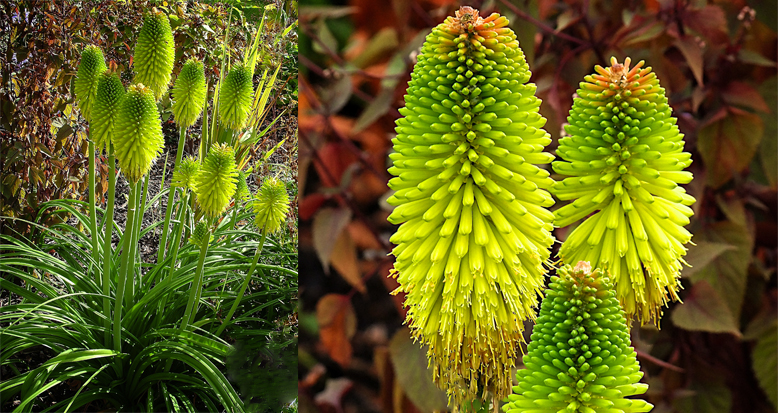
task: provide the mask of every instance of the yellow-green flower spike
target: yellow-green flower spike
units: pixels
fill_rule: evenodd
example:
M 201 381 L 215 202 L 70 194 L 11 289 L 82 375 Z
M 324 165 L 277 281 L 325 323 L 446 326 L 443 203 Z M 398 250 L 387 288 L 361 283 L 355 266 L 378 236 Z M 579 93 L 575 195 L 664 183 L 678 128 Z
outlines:
M 670 299 L 678 301 L 679 279 L 687 244 L 692 236 L 684 227 L 693 213 L 690 207 L 696 200 L 677 184 L 690 183 L 693 174 L 682 170 L 691 164 L 691 155 L 684 151 L 683 135 L 679 131 L 662 88 L 651 68 L 644 68 L 642 61 L 631 68 L 629 57 L 622 66 L 613 57 L 610 68 L 596 67 L 597 73 L 586 77 L 578 91 L 565 129 L 570 136 L 561 139 L 556 153 L 564 160 L 552 163 L 554 170 L 567 178 L 555 184 L 552 191 L 559 200 L 573 201 L 555 211 L 555 226 L 563 227 L 590 216 L 567 237 L 558 255 L 565 264 L 587 261 L 609 273 L 614 282 L 618 297 L 628 316 L 637 315 L 641 323 L 658 322 L 662 312 L 661 307 Z
M 206 98 L 206 86 L 203 63 L 195 59 L 190 59 L 183 66 L 176 80 L 172 93 L 174 102 L 172 108 L 176 123 L 181 127 L 189 127 L 198 119 L 203 109 Z
M 130 86 L 121 103 L 114 127 L 113 143 L 116 155 L 122 171 L 130 182 L 135 183 L 149 171 L 152 161 L 159 155 L 164 145 L 164 139 L 161 127 L 161 121 L 152 90 L 141 84 Z
M 255 222 L 257 226 L 263 228 L 268 233 L 273 233 L 280 230 L 289 209 L 289 200 L 284 183 L 276 178 L 270 177 L 263 182 L 257 194 L 257 197 L 254 202 L 254 210 L 256 215 Z
M 133 59 L 133 70 L 135 74 L 134 82 L 146 85 L 153 90 L 155 99 L 159 100 L 168 89 L 174 64 L 175 48 L 174 40 L 168 17 L 154 7 L 151 12 L 145 16 L 143 25 L 136 44 Z
M 234 199 L 236 202 L 240 201 L 244 201 L 248 199 L 251 195 L 251 193 L 247 183 L 247 174 L 243 171 L 239 171 L 237 179 L 237 185 L 236 190 L 234 195 Z
M 91 113 L 98 87 L 99 77 L 107 68 L 103 54 L 100 48 L 96 46 L 91 45 L 84 48 L 81 55 L 81 59 L 78 66 L 77 77 L 74 83 L 74 91 L 75 97 L 83 117 L 89 122 L 91 119 Z
M 200 169 L 200 164 L 198 160 L 192 157 L 184 158 L 179 165 L 177 165 L 173 173 L 171 185 L 175 187 L 187 188 L 189 190 L 194 190 L 195 184 L 195 179 Z
M 551 234 L 553 216 L 546 208 L 554 204 L 546 189 L 553 185 L 548 172 L 535 165 L 549 163 L 554 157 L 543 151 L 552 139 L 542 128 L 546 121 L 538 112 L 541 101 L 535 96 L 536 86 L 528 82 L 532 74 L 507 19 L 495 13 L 484 19 L 471 7 L 464 7 L 433 29 L 427 38 L 412 74 L 393 142 L 390 188 L 396 191 L 387 202 L 396 206 L 388 221 L 401 226 L 390 240 L 397 245 L 391 253 L 397 258 L 392 272 L 401 286 L 394 293 L 407 292 L 408 322 L 415 338 L 426 344 L 435 382 L 446 391 L 455 405 L 481 397 L 485 388 L 501 399 L 510 392 L 511 374 L 522 338 L 523 320 L 534 318 L 553 239 Z
M 97 150 L 107 148 L 109 142 L 112 142 L 115 122 L 118 115 L 121 100 L 124 96 L 125 90 L 121 81 L 117 73 L 112 71 L 100 75 L 95 99 L 91 114 L 92 119 L 90 125 L 90 137 L 94 140 Z
M 211 237 L 211 233 L 207 223 L 202 219 L 196 226 L 191 235 L 189 242 L 201 248 L 210 243 Z
M 630 338 L 624 312 L 620 306 L 610 279 L 600 270 L 592 271 L 588 262 L 579 262 L 575 269 L 567 265 L 558 270 L 546 291 L 524 360 L 525 368 L 517 372 L 518 383 L 503 410 L 509 413 L 620 413 L 649 412 L 654 406 L 642 400 L 625 398 L 645 393 L 649 386 L 638 382 L 643 376 L 634 350 L 630 345 Z
M 234 131 L 240 130 L 245 126 L 252 103 L 253 88 L 252 79 L 253 71 L 242 64 L 239 64 L 234 66 L 223 80 L 220 88 L 219 97 L 219 119 L 225 126 Z
M 195 192 L 197 197 L 197 201 L 205 214 L 210 217 L 216 217 L 226 209 L 236 189 L 236 182 L 237 172 L 233 149 L 225 144 L 214 144 L 205 158 L 195 179 Z

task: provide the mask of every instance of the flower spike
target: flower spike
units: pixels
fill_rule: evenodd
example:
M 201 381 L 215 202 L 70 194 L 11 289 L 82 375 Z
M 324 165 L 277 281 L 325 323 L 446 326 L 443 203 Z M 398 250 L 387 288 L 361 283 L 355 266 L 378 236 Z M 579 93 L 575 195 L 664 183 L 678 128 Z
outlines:
M 84 48 L 82 52 L 78 68 L 77 77 L 74 84 L 74 93 L 77 102 L 85 119 L 89 122 L 91 119 L 91 113 L 98 87 L 99 76 L 107 70 L 103 53 L 99 47 L 91 45 Z
M 156 100 L 159 100 L 168 89 L 174 64 L 175 50 L 174 40 L 168 17 L 163 13 L 155 8 L 144 18 L 144 23 L 135 46 L 133 68 L 135 75 L 134 82 L 146 85 L 152 89 Z
M 190 59 L 183 66 L 177 78 L 172 92 L 174 101 L 172 109 L 174 118 L 178 125 L 185 128 L 191 126 L 199 117 L 203 109 L 206 98 L 206 86 L 203 63 L 195 59 Z
M 214 144 L 208 153 L 195 179 L 195 190 L 198 203 L 207 216 L 216 217 L 225 210 L 236 189 L 236 180 L 238 173 L 236 168 L 235 157 L 233 149 L 225 144 Z
M 646 393 L 648 386 L 639 382 L 643 375 L 634 350 L 630 345 L 630 337 L 624 313 L 618 301 L 610 279 L 600 270 L 592 270 L 588 262 L 579 262 L 575 268 L 566 265 L 558 270 L 558 276 L 552 277 L 540 310 L 524 360 L 525 368 L 517 372 L 518 383 L 503 410 L 509 413 L 533 412 L 538 413 L 583 413 L 612 412 L 633 413 L 650 411 L 654 406 L 644 401 L 625 397 Z
M 659 322 L 662 307 L 670 299 L 678 302 L 679 278 L 687 244 L 693 235 L 684 228 L 693 213 L 690 207 L 696 200 L 677 184 L 688 184 L 692 179 L 692 173 L 682 170 L 691 164 L 691 155 L 683 151 L 684 142 L 662 88 L 655 75 L 642 61 L 631 67 L 629 57 L 622 65 L 613 58 L 609 68 L 596 67 L 597 74 L 587 76 L 578 91 L 565 129 L 570 136 L 561 139 L 556 153 L 564 160 L 552 163 L 554 170 L 567 178 L 556 183 L 551 191 L 561 200 L 571 202 L 555 211 L 555 226 L 563 227 L 586 218 L 566 239 L 559 252 L 562 262 L 569 264 L 585 260 L 608 272 L 614 281 L 617 294 L 628 316 L 636 314 L 642 323 Z
M 270 177 L 263 182 L 257 194 L 257 198 L 254 202 L 254 208 L 256 215 L 255 224 L 263 229 L 268 233 L 273 233 L 279 230 L 289 210 L 289 200 L 284 183 L 276 178 Z
M 554 203 L 546 189 L 553 185 L 548 172 L 535 165 L 548 163 L 554 158 L 543 150 L 552 140 L 542 128 L 546 121 L 538 112 L 540 104 L 525 57 L 506 18 L 496 13 L 482 19 L 474 8 L 463 7 L 428 34 L 411 77 L 393 142 L 390 188 L 396 192 L 387 201 L 396 206 L 388 221 L 401 226 L 390 240 L 397 245 L 391 253 L 397 258 L 392 273 L 401 285 L 394 293 L 404 292 L 412 336 L 426 344 L 435 382 L 446 391 L 454 404 L 483 397 L 484 389 L 503 399 L 511 390 L 511 369 L 517 361 L 524 320 L 533 318 L 543 284 L 544 264 L 549 259 L 553 216 L 546 208 Z
M 90 136 L 95 142 L 97 150 L 107 148 L 109 141 L 112 143 L 115 123 L 118 114 L 121 100 L 126 92 L 117 72 L 109 71 L 100 75 L 95 99 L 91 114 L 92 120 L 90 126 Z
M 114 127 L 113 144 L 122 171 L 131 182 L 135 183 L 148 172 L 154 159 L 159 155 L 164 145 L 164 140 L 161 128 L 161 121 L 152 90 L 142 84 L 131 85 L 121 103 Z
M 251 109 L 253 90 L 252 78 L 253 74 L 252 70 L 242 64 L 238 64 L 233 67 L 224 79 L 219 94 L 219 119 L 224 125 L 234 131 L 239 130 L 245 126 Z

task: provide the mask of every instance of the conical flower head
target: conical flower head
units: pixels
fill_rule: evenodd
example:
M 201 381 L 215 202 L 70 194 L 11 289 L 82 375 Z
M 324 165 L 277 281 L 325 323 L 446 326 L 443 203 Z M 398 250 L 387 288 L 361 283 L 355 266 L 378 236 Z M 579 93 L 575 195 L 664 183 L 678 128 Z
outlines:
M 251 195 L 250 189 L 249 189 L 247 181 L 248 175 L 243 171 L 239 171 L 237 179 L 237 185 L 236 190 L 234 195 L 234 199 L 236 202 L 240 201 L 244 201 L 248 199 Z
M 184 65 L 176 80 L 172 93 L 174 102 L 172 108 L 175 120 L 178 125 L 182 127 L 189 127 L 198 119 L 203 109 L 206 98 L 206 86 L 203 63 L 195 59 L 190 59 Z
M 124 97 L 125 91 L 124 87 L 117 73 L 112 71 L 101 74 L 99 78 L 96 96 L 92 110 L 92 119 L 90 125 L 90 137 L 94 140 L 97 149 L 107 148 L 108 143 L 112 142 L 115 123 L 118 116 L 121 100 Z
M 488 389 L 501 399 L 510 392 L 511 372 L 522 337 L 523 321 L 534 317 L 553 238 L 551 234 L 553 215 L 545 209 L 554 203 L 546 189 L 553 185 L 548 172 L 535 165 L 548 163 L 554 158 L 543 149 L 552 139 L 542 128 L 546 120 L 538 113 L 540 104 L 526 61 L 506 18 L 495 14 L 483 19 L 471 7 L 464 7 L 428 34 L 410 81 L 393 142 L 390 188 L 396 191 L 388 202 L 397 206 L 388 220 L 401 226 L 390 240 L 397 245 L 392 253 L 396 258 L 393 273 L 401 286 L 394 292 L 405 292 L 409 323 L 415 337 L 429 346 L 429 355 L 435 382 L 449 394 L 455 404 L 480 397 L 483 389 Z
M 252 103 L 253 88 L 252 79 L 253 73 L 251 69 L 241 64 L 232 67 L 227 76 L 223 79 L 219 94 L 219 119 L 224 125 L 232 130 L 239 130 L 245 126 Z
M 207 223 L 202 219 L 196 226 L 191 235 L 189 242 L 201 248 L 208 244 L 211 239 L 211 233 Z
M 174 63 L 175 49 L 174 40 L 169 21 L 166 15 L 155 8 L 144 19 L 144 23 L 138 38 L 135 48 L 133 60 L 133 68 L 135 75 L 134 82 L 146 85 L 152 89 L 156 100 L 161 98 L 168 89 Z
M 81 55 L 81 59 L 78 66 L 77 77 L 74 84 L 74 89 L 75 97 L 84 118 L 89 122 L 91 119 L 91 113 L 97 91 L 99 79 L 100 75 L 107 70 L 104 56 L 100 48 L 96 46 L 91 45 L 84 48 Z
M 173 173 L 171 185 L 175 187 L 187 188 L 189 190 L 194 190 L 196 177 L 200 169 L 200 164 L 198 160 L 192 157 L 184 158 L 179 165 L 177 165 Z
M 154 159 L 159 155 L 164 145 L 164 140 L 161 128 L 161 122 L 152 90 L 141 84 L 130 86 L 121 103 L 114 127 L 113 143 L 116 155 L 123 173 L 132 183 L 136 182 L 148 172 Z
M 233 149 L 225 144 L 214 144 L 208 153 L 195 179 L 195 192 L 197 197 L 197 201 L 204 213 L 210 217 L 216 217 L 225 210 L 236 189 L 236 182 L 237 172 Z
M 552 277 L 540 310 L 524 360 L 525 368 L 517 372 L 518 383 L 503 410 L 510 413 L 533 412 L 542 413 L 649 412 L 653 406 L 645 401 L 625 398 L 645 393 L 649 386 L 638 382 L 643 375 L 630 340 L 624 312 L 620 306 L 611 282 L 600 269 L 592 272 L 588 262 L 580 262 L 574 269 L 567 265 L 557 271 L 558 276 Z
M 670 298 L 677 301 L 681 266 L 691 235 L 684 227 L 693 213 L 689 206 L 696 201 L 677 184 L 690 183 L 693 174 L 682 170 L 691 164 L 691 155 L 683 151 L 684 143 L 662 88 L 651 68 L 643 68 L 642 61 L 630 69 L 630 58 L 622 65 L 613 60 L 610 68 L 596 67 L 596 74 L 585 77 L 571 110 L 566 129 L 570 136 L 561 139 L 556 153 L 564 160 L 553 163 L 556 173 L 569 176 L 555 185 L 552 191 L 560 200 L 572 202 L 555 211 L 555 226 L 563 227 L 588 216 L 567 238 L 561 247 L 559 255 L 564 264 L 586 260 L 608 272 L 614 281 L 618 297 L 628 315 L 637 314 L 642 323 L 659 320 L 662 305 Z
M 257 194 L 257 197 L 254 202 L 254 210 L 256 215 L 255 222 L 257 226 L 264 227 L 265 233 L 273 233 L 278 231 L 284 221 L 289 209 L 289 200 L 284 183 L 280 180 L 271 176 L 263 182 Z

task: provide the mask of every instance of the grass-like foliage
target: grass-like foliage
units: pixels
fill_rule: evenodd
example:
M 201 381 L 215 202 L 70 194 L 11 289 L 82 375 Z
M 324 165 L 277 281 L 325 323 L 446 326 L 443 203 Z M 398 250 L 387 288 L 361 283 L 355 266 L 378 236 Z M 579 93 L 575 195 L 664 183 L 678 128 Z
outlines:
M 115 300 L 117 277 L 110 277 L 110 295 L 105 296 L 99 279 L 85 269 L 98 267 L 91 260 L 89 234 L 78 229 L 88 223 L 88 217 L 79 211 L 86 205 L 75 200 L 57 200 L 47 203 L 50 213 L 62 210 L 73 213 L 76 223 L 60 224 L 50 229 L 41 228 L 45 235 L 37 242 L 4 236 L 0 271 L 12 276 L 0 279 L 0 287 L 22 297 L 22 302 L 0 308 L 3 349 L 0 361 L 16 375 L 0 384 L 0 398 L 5 401 L 17 396 L 21 401 L 16 411 L 73 411 L 100 400 L 105 408 L 123 411 L 243 411 L 243 402 L 223 372 L 233 347 L 212 332 L 223 324 L 214 301 L 229 307 L 235 302 L 236 294 L 232 288 L 222 288 L 225 281 L 231 285 L 242 279 L 252 263 L 252 254 L 258 247 L 256 233 L 248 229 L 233 230 L 227 225 L 217 226 L 203 266 L 201 304 L 193 318 L 193 329 L 181 331 L 178 326 L 186 309 L 193 275 L 198 263 L 199 247 L 185 242 L 178 253 L 178 266 L 171 265 L 171 256 L 154 266 L 135 262 L 136 271 L 144 270 L 121 319 L 121 352 L 114 349 L 111 339 L 107 340 L 102 299 Z M 258 311 L 286 307 L 296 292 L 296 273 L 287 261 L 283 266 L 257 263 L 254 282 L 265 286 L 263 290 L 246 296 L 233 323 L 241 322 L 249 331 L 240 330 L 236 336 L 272 332 L 274 320 L 261 317 L 274 315 L 269 312 L 257 316 Z M 82 383 L 73 395 L 46 409 L 35 404 L 36 397 L 54 386 L 73 381 Z M 29 351 L 41 349 L 49 358 L 41 366 L 31 366 L 22 360 Z M 273 239 L 265 238 L 265 246 L 271 254 L 294 254 L 294 246 L 283 246 Z M 121 250 L 110 253 L 110 267 L 118 271 Z M 116 226 L 121 239 L 129 236 Z M 141 234 L 150 231 L 156 224 L 142 229 Z M 251 211 L 242 212 L 242 218 L 251 217 Z M 21 282 L 11 282 L 14 276 Z

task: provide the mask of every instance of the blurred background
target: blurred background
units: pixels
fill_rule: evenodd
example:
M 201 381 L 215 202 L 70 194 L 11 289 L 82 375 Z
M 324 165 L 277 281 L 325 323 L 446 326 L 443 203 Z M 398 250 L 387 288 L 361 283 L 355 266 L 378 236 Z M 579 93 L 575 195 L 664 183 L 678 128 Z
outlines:
M 299 73 L 300 309 L 299 373 L 300 409 L 307 412 L 428 412 L 447 409 L 445 397 L 431 384 L 424 351 L 411 341 L 404 321 L 403 295 L 389 295 L 398 285 L 388 275 L 393 261 L 389 236 L 397 229 L 388 223 L 388 161 L 394 129 L 416 54 L 429 31 L 462 5 L 474 6 L 484 16 L 496 11 L 508 17 L 530 65 L 553 143 L 546 150 L 554 151 L 578 84 L 597 64 L 606 66 L 611 56 L 643 60 L 652 67 L 664 87 L 693 161 L 694 181 L 686 188 L 697 200 L 690 229 L 694 235 L 682 279 L 684 304 L 674 303 L 666 308 L 660 327 L 633 328 L 633 342 L 650 388 L 645 398 L 656 406 L 653 413 L 776 412 L 778 331 L 776 265 L 778 153 L 776 123 L 776 2 L 735 0 L 510 1 L 392 0 L 303 0 L 300 9 Z M 555 231 L 556 238 L 564 241 L 567 231 Z

